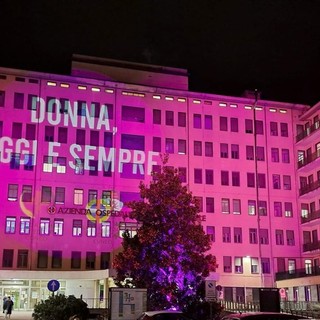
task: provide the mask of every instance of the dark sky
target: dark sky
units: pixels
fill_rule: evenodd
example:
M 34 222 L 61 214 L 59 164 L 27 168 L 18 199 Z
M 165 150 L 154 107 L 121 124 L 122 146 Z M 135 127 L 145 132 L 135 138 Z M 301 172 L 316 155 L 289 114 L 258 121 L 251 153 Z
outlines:
M 320 0 L 70 0 L 0 0 L 0 66 L 66 74 L 70 73 L 70 61 L 73 53 L 185 68 L 190 72 L 190 89 L 196 91 L 239 96 L 246 89 L 260 89 L 263 99 L 312 104 L 320 101 Z

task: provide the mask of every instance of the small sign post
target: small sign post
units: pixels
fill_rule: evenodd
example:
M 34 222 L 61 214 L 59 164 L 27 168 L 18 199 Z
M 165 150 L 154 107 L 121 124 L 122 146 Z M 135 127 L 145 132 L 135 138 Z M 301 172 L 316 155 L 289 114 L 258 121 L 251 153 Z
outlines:
M 50 280 L 47 285 L 48 290 L 51 291 L 53 296 L 54 296 L 54 292 L 58 290 L 59 290 L 60 286 L 60 282 L 57 280 Z

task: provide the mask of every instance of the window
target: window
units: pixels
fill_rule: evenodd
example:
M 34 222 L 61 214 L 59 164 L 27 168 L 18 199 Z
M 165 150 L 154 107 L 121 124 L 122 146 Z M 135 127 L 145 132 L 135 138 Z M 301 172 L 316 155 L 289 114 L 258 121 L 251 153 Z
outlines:
M 232 172 L 232 186 L 240 186 L 240 172 Z
M 51 156 L 44 156 L 43 161 L 43 172 L 52 172 L 53 170 L 53 157 Z
M 58 142 L 61 143 L 67 143 L 68 132 L 68 128 L 63 127 L 59 127 L 58 130 Z
M 45 126 L 45 141 L 52 142 L 54 141 L 54 127 L 52 126 Z
M 221 171 L 221 185 L 226 186 L 230 185 L 229 184 L 229 172 L 227 171 Z
M 52 256 L 51 267 L 54 268 L 61 268 L 62 266 L 62 251 L 52 251 Z
M 260 243 L 262 244 L 267 245 L 269 244 L 268 229 L 260 229 Z
M 274 216 L 277 217 L 282 217 L 282 204 L 281 202 L 277 202 L 277 201 L 273 203 L 274 212 Z
M 0 107 L 4 107 L 5 99 L 5 91 L 0 90 Z
M 233 214 L 241 214 L 241 200 L 239 199 L 233 199 Z
M 256 244 L 258 243 L 257 238 L 257 229 L 255 228 L 249 228 L 249 243 L 252 244 Z
M 263 125 L 263 121 L 259 120 L 256 120 L 255 125 L 256 134 L 260 134 L 262 135 L 264 134 Z
M 59 236 L 63 235 L 63 231 L 64 221 L 63 219 L 54 219 L 54 223 L 53 230 L 54 235 L 58 235 Z
M 84 193 L 83 189 L 74 189 L 74 204 L 77 205 L 82 205 L 83 203 L 83 197 Z
M 290 163 L 289 150 L 290 149 L 282 149 L 282 162 L 285 163 Z
M 286 202 L 284 203 L 285 217 L 293 217 L 293 212 L 292 203 L 290 202 Z
M 11 153 L 10 164 L 10 169 L 19 170 L 20 168 L 20 153 Z
M 227 117 L 224 117 L 220 116 L 220 131 L 228 131 L 228 121 Z
M 63 187 L 56 187 L 55 192 L 55 203 L 58 204 L 64 204 L 65 202 L 65 188 Z
M 161 110 L 155 109 L 153 109 L 153 124 L 161 124 Z
M 273 189 L 279 189 L 281 188 L 280 179 L 280 175 L 276 174 L 274 174 L 272 175 L 273 183 Z
M 42 218 L 40 219 L 40 223 L 39 234 L 42 235 L 49 235 L 50 229 L 50 220 L 48 219 Z
M 13 234 L 15 233 L 16 225 L 16 218 L 14 217 L 6 217 L 6 220 L 5 233 L 9 234 Z
M 195 167 L 194 172 L 194 183 L 199 184 L 203 183 L 202 182 L 202 169 L 196 169 Z
M 260 216 L 267 216 L 267 201 L 259 200 L 258 203 L 258 211 Z
M 284 245 L 284 239 L 283 230 L 280 230 L 276 229 L 275 232 L 276 241 L 276 245 Z
M 153 137 L 153 151 L 156 152 L 161 152 L 161 138 L 159 137 Z
M 257 146 L 256 149 L 256 153 L 257 161 L 265 161 L 264 148 L 265 147 Z
M 201 197 L 196 196 L 194 197 L 198 205 L 200 213 L 201 212 L 203 212 L 203 198 Z
M 255 215 L 256 213 L 256 201 L 254 200 L 248 200 L 248 214 L 251 215 Z
M 34 165 L 35 165 L 34 156 L 33 154 L 24 154 L 24 170 L 31 171 L 33 171 Z
M 214 213 L 214 198 L 212 197 L 206 197 L 206 212 L 209 213 Z
M 205 156 L 208 157 L 213 157 L 213 143 L 211 142 L 205 142 Z
M 245 132 L 248 133 L 253 133 L 253 121 L 250 119 L 245 119 Z
M 104 132 L 104 147 L 108 148 L 112 148 L 113 146 L 113 136 L 112 132 Z
M 286 123 L 280 123 L 281 132 L 281 136 L 284 137 L 288 137 L 288 124 Z
M 13 122 L 12 125 L 12 138 L 15 139 L 21 139 L 22 137 L 22 123 L 17 123 Z
M 178 142 L 178 153 L 181 154 L 186 154 L 186 140 L 179 139 Z
M 13 262 L 14 250 L 12 249 L 3 249 L 2 268 L 12 268 L 13 266 Z
M 66 157 L 57 157 L 57 173 L 66 173 Z
M 283 189 L 286 190 L 291 190 L 291 176 L 287 175 L 284 175 L 283 178 Z
M 237 144 L 231 144 L 231 158 L 234 159 L 239 159 L 239 145 Z
M 82 234 L 82 220 L 75 219 L 73 220 L 73 224 L 72 235 L 75 236 L 81 236 Z
M 293 230 L 286 230 L 287 245 L 289 246 L 293 246 L 295 245 L 294 232 Z
M 273 136 L 278 136 L 278 123 L 276 122 L 270 122 L 270 135 Z
M 184 112 L 178 112 L 178 126 L 181 127 L 186 127 L 186 113 Z
M 222 239 L 224 243 L 230 243 L 231 241 L 231 228 L 229 227 L 222 227 Z
M 22 217 L 20 219 L 20 234 L 30 234 L 30 226 L 31 220 L 30 218 Z
M 258 267 L 259 265 L 258 258 L 251 258 L 251 272 L 252 274 L 256 274 L 259 273 L 259 267 Z
M 265 174 L 261 173 L 258 173 L 258 187 L 261 188 L 266 188 L 266 178 Z
M 205 115 L 205 129 L 210 130 L 214 129 L 213 128 L 213 124 L 212 117 L 211 115 Z
M 39 250 L 38 253 L 37 267 L 40 268 L 47 268 L 48 264 L 48 251 L 44 250 Z
M 110 267 L 110 253 L 108 252 L 101 252 L 100 261 L 100 269 L 102 270 L 111 268 Z
M 43 186 L 42 188 L 41 197 L 41 202 L 44 203 L 50 203 L 51 201 L 51 187 L 47 186 Z
M 246 146 L 246 159 L 249 160 L 254 160 L 254 150 L 253 146 Z
M 220 157 L 223 158 L 228 158 L 228 144 L 222 143 L 220 145 Z
M 17 201 L 18 197 L 18 184 L 9 184 L 8 187 L 8 200 L 11 201 Z
M 76 144 L 81 145 L 83 145 L 87 144 L 85 142 L 85 130 L 81 129 L 77 129 L 76 132 Z
M 268 258 L 261 258 L 262 272 L 264 274 L 270 274 L 270 259 Z
M 33 124 L 26 124 L 26 139 L 29 140 L 35 140 L 36 138 L 36 126 Z
M 235 257 L 234 262 L 235 260 L 235 273 L 243 273 L 243 261 L 242 257 Z
M 124 232 L 126 232 L 128 233 L 130 238 L 134 237 L 136 235 L 138 227 L 139 227 L 138 223 L 134 222 L 120 222 L 119 225 L 119 235 L 122 239 L 123 237 Z
M 91 130 L 90 133 L 90 145 L 93 146 L 99 146 L 99 131 L 97 131 Z
M 211 169 L 205 169 L 205 183 L 208 185 L 213 185 L 213 170 Z
M 209 238 L 211 242 L 215 242 L 215 227 L 213 226 L 207 226 L 206 228 L 206 232 L 209 237 Z
M 174 124 L 174 115 L 173 111 L 168 111 L 168 109 L 165 113 L 166 117 L 166 125 L 171 126 L 175 125 Z
M 279 162 L 279 149 L 277 148 L 271 148 L 271 161 L 274 162 Z
M 81 267 L 81 252 L 77 251 L 72 251 L 71 256 L 71 268 L 74 269 L 80 269 Z
M 17 263 L 17 268 L 27 268 L 28 266 L 28 250 L 18 250 Z
M 231 133 L 232 132 L 238 132 L 238 119 L 236 118 L 230 118 Z
M 88 194 L 88 202 L 89 206 L 97 205 L 98 193 L 98 191 L 97 190 L 89 189 Z
M 234 227 L 234 243 L 242 243 L 242 228 L 238 227 Z
M 293 259 L 288 259 L 288 268 L 289 274 L 291 274 L 295 273 L 296 267 L 296 261 Z
M 90 237 L 95 237 L 96 235 L 96 221 L 94 221 L 88 220 L 87 223 L 87 236 Z
M 101 237 L 110 237 L 111 235 L 111 225 L 109 221 L 105 222 L 102 222 L 101 225 Z
M 223 256 L 223 271 L 226 273 L 231 273 L 232 271 L 232 261 L 231 256 Z
M 221 201 L 221 212 L 227 214 L 231 213 L 230 212 L 230 200 L 227 198 L 222 198 Z
M 0 121 L 0 137 L 4 136 L 3 135 L 3 121 Z
M 202 142 L 200 141 L 194 141 L 194 155 L 198 156 L 202 156 Z
M 89 175 L 92 176 L 97 176 L 98 174 L 98 160 L 89 160 Z
M 178 170 L 180 180 L 182 183 L 186 183 L 187 181 L 187 171 L 185 167 L 179 167 Z
M 95 269 L 95 267 L 96 253 L 94 252 L 86 252 L 86 269 L 93 270 Z
M 84 159 L 76 158 L 75 159 L 75 174 L 78 175 L 83 175 L 84 173 Z
M 165 141 L 165 149 L 166 153 L 172 154 L 173 152 L 174 154 L 174 139 L 170 138 L 166 138 Z
M 144 123 L 145 121 L 145 109 L 140 107 L 122 106 L 122 120 L 127 121 Z
M 199 114 L 194 114 L 193 117 L 193 127 L 199 129 L 201 129 L 202 126 L 201 121 L 201 115 Z
M 253 173 L 247 173 L 247 187 L 250 187 L 254 188 L 255 186 L 255 174 Z

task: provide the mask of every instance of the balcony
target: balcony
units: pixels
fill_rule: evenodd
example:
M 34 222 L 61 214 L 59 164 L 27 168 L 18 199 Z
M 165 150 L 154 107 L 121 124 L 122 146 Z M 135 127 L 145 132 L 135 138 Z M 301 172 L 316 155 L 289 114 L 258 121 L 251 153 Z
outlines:
M 310 268 L 291 270 L 293 271 L 280 272 L 276 273 L 275 277 L 277 282 L 278 281 L 292 279 L 306 277 L 316 276 L 320 275 L 320 268 L 318 267 L 308 267 Z
M 316 210 L 318 211 L 310 212 L 306 215 L 308 216 L 301 217 L 301 224 L 307 223 L 311 221 L 313 221 L 319 219 L 320 219 L 320 210 Z
M 310 184 L 308 184 L 303 187 L 299 189 L 299 195 L 301 196 L 308 193 L 313 191 L 319 188 L 320 186 L 320 180 L 317 180 Z
M 319 130 L 320 128 L 320 121 L 317 121 L 308 128 L 302 132 L 298 135 L 296 137 L 296 142 L 298 142 L 309 136 L 313 133 Z
M 320 241 L 316 241 L 318 242 L 312 242 L 304 244 L 303 245 L 303 252 L 315 251 L 316 250 L 320 249 Z
M 298 169 L 300 169 L 313 162 L 320 158 L 320 150 L 317 150 L 317 151 L 313 153 L 305 158 L 297 162 Z

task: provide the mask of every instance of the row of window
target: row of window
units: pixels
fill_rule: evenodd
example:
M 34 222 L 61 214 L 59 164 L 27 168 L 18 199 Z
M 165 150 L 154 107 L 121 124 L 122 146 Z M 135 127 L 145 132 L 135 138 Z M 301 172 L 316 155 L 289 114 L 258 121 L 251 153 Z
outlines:
M 259 243 L 263 245 L 269 245 L 269 230 L 262 228 L 259 230 L 256 228 L 249 228 L 249 244 L 257 244 Z M 243 243 L 243 233 L 241 227 L 233 227 L 233 237 L 231 232 L 232 228 L 230 227 L 222 227 L 222 242 L 227 243 L 231 243 L 233 238 L 233 243 Z M 294 230 L 285 230 L 275 229 L 275 245 L 282 245 L 295 246 Z M 214 242 L 216 241 L 216 230 L 215 226 L 206 226 L 206 232 L 209 236 L 211 241 Z M 284 239 L 284 233 L 287 236 Z
M 84 230 L 87 237 L 93 237 L 100 236 L 103 238 L 107 238 L 111 237 L 111 221 L 103 221 L 97 224 L 95 220 L 89 220 L 84 221 L 79 219 L 72 219 L 72 235 L 78 237 L 82 236 Z M 48 235 L 52 234 L 56 236 L 60 236 L 64 235 L 65 223 L 64 219 L 60 218 L 56 218 L 52 220 L 49 218 L 40 218 L 39 227 L 39 235 Z M 28 217 L 20 217 L 19 226 L 17 224 L 19 218 L 8 216 L 5 223 L 5 234 L 14 234 L 18 232 L 23 235 L 28 235 L 31 231 L 31 219 Z M 120 222 L 117 236 L 122 237 L 124 232 L 127 231 L 129 232 L 130 236 L 134 236 L 138 227 L 138 224 L 134 222 Z M 87 224 L 84 226 L 82 225 Z
M 43 186 L 41 194 L 41 202 L 44 203 L 65 204 L 66 200 L 66 187 L 55 187 Z M 112 191 L 108 190 L 103 190 L 99 201 L 99 191 L 94 189 L 89 189 L 88 192 L 87 204 L 90 204 L 90 207 L 96 207 L 99 203 L 106 207 L 115 205 L 112 195 Z M 241 214 L 241 200 L 237 199 L 221 198 L 221 213 L 228 214 Z M 274 202 L 274 216 L 279 217 L 293 217 L 293 211 L 292 202 Z M 213 197 L 202 197 L 196 196 L 199 206 L 201 212 L 214 213 L 215 211 L 215 202 Z M 32 202 L 33 198 L 32 193 L 33 193 L 31 185 L 22 185 L 21 198 L 21 202 Z M 8 184 L 8 201 L 17 201 L 19 197 L 19 184 Z M 73 189 L 73 205 L 84 205 L 84 189 Z M 124 192 L 120 192 L 120 200 L 122 204 L 128 201 L 136 200 L 140 199 L 139 193 Z M 256 215 L 257 211 L 257 204 L 256 200 L 248 200 L 247 206 L 248 214 L 251 215 Z M 258 200 L 258 213 L 262 216 L 267 216 L 267 201 L 263 200 Z
M 64 256 L 62 251 L 56 250 L 51 252 L 50 256 L 48 250 L 39 250 L 37 253 L 37 268 L 49 268 L 49 260 L 51 263 L 51 268 L 56 269 L 61 269 L 64 261 L 70 261 L 70 269 L 81 269 L 84 267 L 88 270 L 93 270 L 97 269 L 97 252 L 85 252 L 85 260 L 82 256 L 82 252 L 78 251 L 71 251 L 71 257 Z M 20 249 L 16 251 L 12 249 L 3 249 L 2 262 L 2 268 L 14 268 L 14 261 L 16 261 L 16 268 L 28 268 L 30 252 L 28 250 Z M 99 255 L 100 264 L 99 268 L 101 270 L 110 268 L 110 252 L 101 252 Z M 15 254 L 17 255 L 15 258 Z

